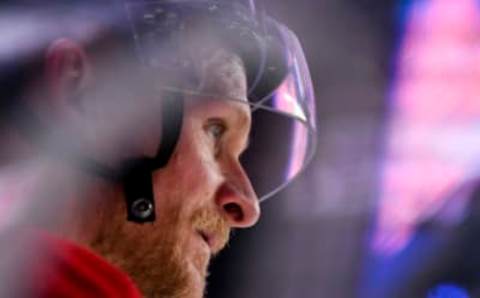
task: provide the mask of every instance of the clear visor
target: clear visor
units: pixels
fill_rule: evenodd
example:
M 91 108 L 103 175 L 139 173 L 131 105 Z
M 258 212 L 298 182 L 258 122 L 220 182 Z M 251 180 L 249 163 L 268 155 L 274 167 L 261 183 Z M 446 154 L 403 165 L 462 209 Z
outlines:
M 309 72 L 301 47 L 296 37 L 287 28 L 281 28 L 286 46 L 284 54 L 288 64 L 288 70 L 282 82 L 269 94 L 256 103 L 252 103 L 252 126 L 250 146 L 243 157 L 244 166 L 261 201 L 265 200 L 279 191 L 295 178 L 305 167 L 310 161 L 313 156 L 316 146 L 316 131 L 315 100 Z
M 295 35 L 289 29 L 257 11 L 245 1 L 231 1 L 224 3 L 209 1 L 162 1 L 160 2 L 137 2 L 126 5 L 134 33 L 136 49 L 147 76 L 156 78 L 154 84 L 158 89 L 179 91 L 189 95 L 238 101 L 249 105 L 252 118 L 251 136 L 248 148 L 242 156 L 241 161 L 261 201 L 270 197 L 284 187 L 302 171 L 311 159 L 315 149 L 316 138 L 314 93 L 309 72 L 301 46 Z M 208 60 L 220 48 L 233 52 L 242 60 L 246 77 L 245 95 L 234 91 L 230 92 L 224 88 L 205 88 L 205 82 L 216 76 L 202 68 L 202 63 Z M 217 78 L 220 82 L 229 73 L 224 73 Z

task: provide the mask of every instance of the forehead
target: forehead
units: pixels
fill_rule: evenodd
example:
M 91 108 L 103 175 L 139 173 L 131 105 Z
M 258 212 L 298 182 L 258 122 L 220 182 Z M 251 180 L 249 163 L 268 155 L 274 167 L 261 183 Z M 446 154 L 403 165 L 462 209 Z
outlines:
M 210 116 L 215 116 L 222 115 L 229 118 L 232 122 L 244 127 L 249 127 L 251 115 L 247 97 L 247 81 L 246 74 L 243 62 L 238 55 L 229 51 L 222 49 L 217 49 L 201 57 L 199 53 L 196 57 L 196 67 L 202 78 L 198 87 L 198 91 L 197 95 L 187 97 L 188 101 L 187 108 L 191 113 L 196 114 Z
M 247 101 L 247 80 L 244 65 L 240 57 L 236 54 L 230 51 L 223 49 L 217 49 L 206 53 L 199 53 L 194 56 L 194 60 L 196 71 L 199 77 L 199 82 L 198 91 L 202 94 L 208 95 L 211 97 L 221 99 L 231 99 L 243 101 Z

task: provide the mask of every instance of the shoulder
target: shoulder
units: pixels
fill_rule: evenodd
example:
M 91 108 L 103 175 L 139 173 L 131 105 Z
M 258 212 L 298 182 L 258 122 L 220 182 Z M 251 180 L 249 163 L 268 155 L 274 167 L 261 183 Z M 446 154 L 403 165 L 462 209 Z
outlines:
M 22 297 L 111 297 L 140 298 L 141 294 L 130 278 L 123 272 L 109 263 L 105 260 L 88 249 L 64 239 L 40 231 L 10 230 L 0 233 L 0 277 L 5 282 L 0 283 L 0 294 L 7 294 L 11 295 L 13 291 L 17 297 L 20 288 Z

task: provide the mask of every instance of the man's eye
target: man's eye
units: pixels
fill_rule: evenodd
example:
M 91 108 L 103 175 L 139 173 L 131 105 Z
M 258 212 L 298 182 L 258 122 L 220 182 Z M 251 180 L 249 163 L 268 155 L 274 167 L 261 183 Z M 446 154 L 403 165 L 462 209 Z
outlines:
M 219 140 L 225 133 L 227 129 L 226 125 L 223 121 L 218 119 L 213 119 L 215 120 L 209 120 L 205 128 L 208 134 L 209 133 L 215 140 Z

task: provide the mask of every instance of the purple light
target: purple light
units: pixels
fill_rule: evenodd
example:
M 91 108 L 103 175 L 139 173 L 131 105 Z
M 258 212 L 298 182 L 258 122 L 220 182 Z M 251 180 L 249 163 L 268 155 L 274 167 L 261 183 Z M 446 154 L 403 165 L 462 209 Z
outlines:
M 398 67 L 392 93 L 392 115 L 383 170 L 380 202 L 377 229 L 373 245 L 378 252 L 388 254 L 396 252 L 407 244 L 416 225 L 419 221 L 429 217 L 443 204 L 447 194 L 471 177 L 479 174 L 480 164 L 480 143 L 478 139 L 480 112 L 480 25 L 479 9 L 475 0 L 432 0 L 414 2 L 406 26 L 404 40 L 399 53 Z

